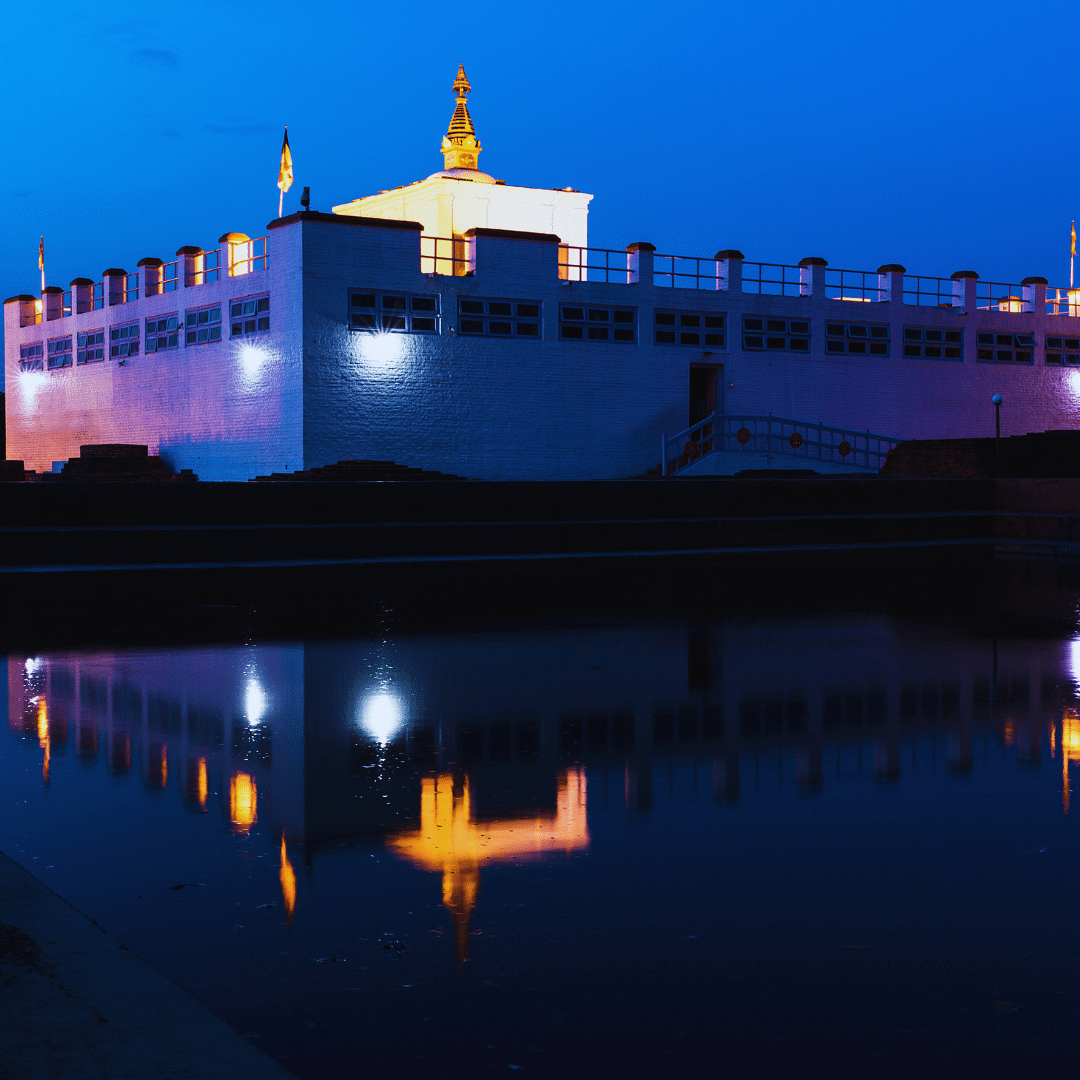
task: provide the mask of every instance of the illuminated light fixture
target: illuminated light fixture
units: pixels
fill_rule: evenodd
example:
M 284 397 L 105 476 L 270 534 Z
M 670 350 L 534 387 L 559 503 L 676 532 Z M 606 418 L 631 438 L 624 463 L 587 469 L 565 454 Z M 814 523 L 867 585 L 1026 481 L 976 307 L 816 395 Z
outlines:
M 1001 298 L 998 302 L 998 310 L 1002 312 L 1019 313 L 1023 311 L 1023 298 L 1011 295 L 1005 298 Z
M 42 313 L 43 309 L 42 301 L 39 299 L 35 301 L 35 312 L 38 317 L 40 317 Z
M 405 341 L 402 335 L 383 332 L 364 335 L 361 341 L 361 349 L 364 360 L 376 367 L 385 368 L 390 366 L 402 359 L 404 352 Z
M 361 710 L 360 722 L 363 727 L 381 746 L 385 746 L 402 726 L 404 719 L 403 705 L 399 697 L 388 690 L 382 689 L 371 694 L 364 700 Z
M 261 686 L 255 678 L 250 678 L 245 688 L 244 711 L 249 725 L 253 726 L 257 725 L 267 712 L 268 704 L 268 698 Z
M 1080 315 L 1080 289 L 1069 289 L 1067 293 L 1069 310 L 1068 314 L 1074 316 Z
M 239 346 L 239 359 L 245 375 L 252 378 L 259 373 L 266 359 L 266 354 L 263 349 L 248 343 Z
M 32 404 L 37 391 L 44 385 L 46 377 L 43 372 L 35 371 L 29 371 L 20 374 L 20 386 L 24 393 L 28 401 Z

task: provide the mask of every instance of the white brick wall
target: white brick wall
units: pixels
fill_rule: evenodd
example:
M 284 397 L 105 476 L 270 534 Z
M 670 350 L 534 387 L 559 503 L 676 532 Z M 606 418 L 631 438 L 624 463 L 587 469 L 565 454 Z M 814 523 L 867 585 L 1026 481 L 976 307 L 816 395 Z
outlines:
M 8 455 L 42 470 L 89 442 L 145 442 L 176 468 L 192 468 L 204 479 L 239 479 L 353 458 L 374 458 L 486 479 L 602 478 L 638 475 L 659 462 L 659 437 L 687 426 L 690 363 L 722 364 L 723 406 L 728 413 L 774 414 L 901 437 L 955 437 L 993 434 L 992 393 L 1003 393 L 1002 434 L 1080 427 L 1080 371 L 1044 364 L 1045 333 L 1080 335 L 1080 318 L 908 306 L 898 303 L 846 304 L 817 295 L 784 298 L 723 291 L 660 288 L 650 284 L 560 282 L 554 242 L 478 236 L 475 277 L 424 276 L 420 271 L 420 234 L 393 222 L 375 225 L 311 214 L 294 217 L 270 232 L 268 271 L 20 329 L 17 303 L 5 305 Z M 27 377 L 18 373 L 19 344 L 198 306 L 261 291 L 271 294 L 271 332 L 260 339 L 258 363 L 250 365 L 242 342 L 223 342 L 134 358 L 124 367 L 113 361 Z M 370 335 L 348 330 L 348 289 L 352 287 L 440 295 L 442 326 L 440 335 Z M 533 300 L 543 304 L 543 337 L 540 341 L 461 337 L 456 333 L 458 296 Z M 631 305 L 639 309 L 637 345 L 559 341 L 558 303 Z M 728 347 L 707 356 L 694 347 L 652 345 L 654 307 L 724 312 Z M 740 346 L 742 313 L 811 320 L 811 354 L 744 353 Z M 826 355 L 825 320 L 889 322 L 892 354 L 887 358 Z M 1036 335 L 1035 365 L 1014 367 L 975 362 L 975 334 L 986 328 Z M 903 358 L 904 325 L 964 328 L 964 362 Z

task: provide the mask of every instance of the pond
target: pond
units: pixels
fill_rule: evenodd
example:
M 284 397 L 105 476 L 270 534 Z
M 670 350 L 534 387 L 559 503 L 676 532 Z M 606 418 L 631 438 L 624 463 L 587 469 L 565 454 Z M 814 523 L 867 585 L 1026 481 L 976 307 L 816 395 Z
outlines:
M 1080 839 L 1071 785 L 1080 757 L 1080 646 L 1066 630 L 1024 636 L 867 609 L 521 618 L 440 630 L 366 628 L 361 636 L 160 647 L 70 647 L 7 652 L 7 737 L 0 741 L 0 847 L 301 1078 L 695 1076 L 781 1077 L 1011 1075 L 1060 1067 L 1073 1057 L 1080 1006 Z

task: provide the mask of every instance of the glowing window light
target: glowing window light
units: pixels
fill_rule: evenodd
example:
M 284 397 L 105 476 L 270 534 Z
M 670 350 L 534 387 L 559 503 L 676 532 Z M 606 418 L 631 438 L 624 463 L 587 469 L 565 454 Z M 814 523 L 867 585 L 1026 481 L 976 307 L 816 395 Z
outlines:
M 254 777 L 246 773 L 238 771 L 233 773 L 230 782 L 230 816 L 235 832 L 245 835 L 257 820 L 257 785 Z
M 403 706 L 401 700 L 394 694 L 385 689 L 374 692 L 365 699 L 361 709 L 361 723 L 364 728 L 381 746 L 385 746 L 403 724 Z
M 250 678 L 247 683 L 245 691 L 244 712 L 250 726 L 256 726 L 268 711 L 268 698 L 261 686 L 255 678 Z

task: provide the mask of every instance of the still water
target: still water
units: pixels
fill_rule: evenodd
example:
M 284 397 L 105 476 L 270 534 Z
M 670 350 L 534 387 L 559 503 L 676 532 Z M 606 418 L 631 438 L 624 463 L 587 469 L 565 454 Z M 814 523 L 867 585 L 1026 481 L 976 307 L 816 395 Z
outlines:
M 7 737 L 0 741 L 0 847 L 300 1077 L 763 1077 L 1041 1074 L 1073 1063 L 1080 1015 L 1080 840 L 1070 784 L 1080 761 L 1080 646 L 1066 635 L 1023 639 L 985 636 L 885 615 L 553 620 L 486 630 L 152 650 L 86 649 L 7 655 Z

